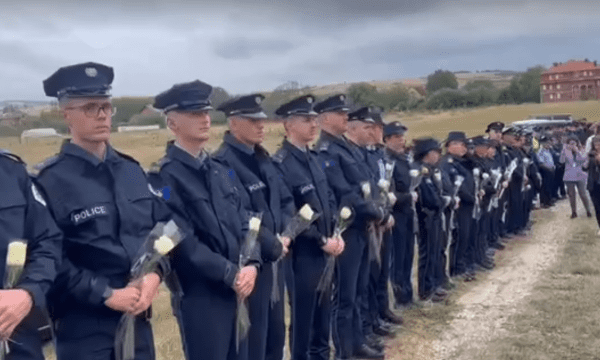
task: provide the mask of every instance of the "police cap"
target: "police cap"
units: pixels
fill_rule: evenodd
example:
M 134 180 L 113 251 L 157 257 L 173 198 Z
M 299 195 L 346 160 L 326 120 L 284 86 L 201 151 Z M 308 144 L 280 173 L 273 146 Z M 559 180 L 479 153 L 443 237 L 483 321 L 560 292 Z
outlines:
M 359 121 L 367 123 L 375 123 L 374 119 L 372 118 L 372 114 L 369 108 L 367 107 L 363 107 L 359 109 L 348 114 L 348 121 Z
M 448 135 L 446 142 L 445 143 L 447 147 L 450 142 L 456 141 L 463 142 L 466 146 L 467 142 L 467 138 L 465 133 L 460 131 L 450 131 Z
M 113 68 L 102 64 L 91 62 L 62 67 L 43 82 L 44 91 L 47 96 L 61 98 L 65 96 L 72 97 L 110 97 L 110 91 L 112 82 L 114 78 Z
M 313 116 L 318 115 L 313 109 L 315 98 L 313 95 L 304 95 L 293 100 L 280 106 L 275 112 L 276 115 L 282 117 L 286 117 L 294 115 Z
M 431 151 L 441 151 L 440 144 L 436 139 L 430 138 L 422 138 L 418 139 L 415 139 L 414 142 L 413 154 L 416 161 L 420 160 L 424 157 Z
M 205 83 L 197 79 L 196 81 L 185 83 L 175 85 L 169 89 L 157 95 L 154 100 L 154 107 L 163 111 L 166 112 L 174 110 L 179 111 L 204 111 L 211 110 L 212 108 L 209 98 L 212 92 L 212 86 Z
M 406 126 L 402 125 L 399 121 L 394 121 L 384 126 L 383 135 L 385 137 L 386 137 L 394 135 L 402 135 L 408 130 Z
M 483 146 L 488 147 L 492 146 L 488 138 L 487 140 L 484 136 L 480 135 L 481 136 L 477 136 L 470 139 L 471 140 L 474 147 Z
M 346 103 L 346 94 L 337 94 L 326 99 L 320 102 L 314 106 L 314 111 L 320 114 L 327 112 L 338 112 L 336 111 L 345 112 L 349 112 L 350 110 Z
M 251 94 L 232 99 L 220 105 L 217 110 L 225 113 L 226 117 L 239 116 L 254 119 L 266 119 L 267 117 L 262 108 L 261 104 L 265 97 L 261 94 Z
M 489 124 L 485 132 L 488 133 L 492 130 L 499 131 L 497 132 L 502 132 L 505 126 L 505 124 L 501 122 L 497 121 L 499 122 L 494 122 Z

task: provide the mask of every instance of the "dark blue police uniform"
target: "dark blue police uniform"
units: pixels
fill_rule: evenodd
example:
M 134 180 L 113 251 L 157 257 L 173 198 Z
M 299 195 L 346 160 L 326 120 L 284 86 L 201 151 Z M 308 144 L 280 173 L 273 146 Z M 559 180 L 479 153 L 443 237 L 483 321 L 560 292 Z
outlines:
M 356 353 L 364 350 L 366 340 L 362 330 L 362 323 L 360 311 L 361 280 L 359 275 L 368 276 L 369 267 L 366 226 L 369 221 L 381 221 L 383 217 L 383 212 L 364 199 L 361 189 L 361 183 L 366 182 L 371 183 L 364 161 L 359 149 L 355 145 L 351 144 L 342 136 L 334 136 L 323 130 L 315 148 L 319 155 L 319 159 L 326 175 L 330 187 L 333 191 L 338 207 L 345 206 L 350 206 L 353 210 L 355 216 L 352 225 L 342 234 L 346 244 L 344 252 L 338 257 L 337 297 L 333 314 L 333 338 L 336 350 L 336 357 L 340 359 L 350 358 Z M 344 95 L 336 95 L 325 100 L 315 106 L 315 111 L 321 113 L 329 111 L 348 111 Z
M 284 308 L 283 296 L 284 284 L 283 263 L 275 261 L 281 257 L 282 247 L 275 235 L 281 233 L 294 208 L 293 199 L 286 186 L 282 183 L 281 176 L 266 150 L 261 146 L 257 145 L 252 148 L 238 141 L 231 133 L 227 132 L 224 136 L 223 143 L 214 155 L 215 160 L 227 168 L 228 174 L 241 182 L 243 189 L 242 194 L 247 197 L 253 211 L 262 213 L 262 226 L 261 231 L 267 234 L 261 239 L 261 254 L 264 264 L 257 279 L 254 292 L 249 299 L 251 327 L 248 337 L 248 359 L 273 360 L 282 358 L 285 339 Z M 249 117 L 263 112 L 260 107 L 261 95 L 250 95 L 231 100 L 218 108 L 228 116 L 240 116 Z M 271 304 L 271 295 L 273 283 L 273 266 L 278 266 L 279 301 Z
M 186 218 L 193 228 L 194 236 L 189 238 L 172 252 L 172 268 L 179 281 L 181 294 L 172 291 L 172 303 L 179 323 L 186 359 L 229 360 L 239 359 L 236 347 L 236 317 L 237 299 L 234 287 L 239 264 L 241 243 L 245 237 L 249 217 L 247 213 L 248 205 L 244 203 L 239 191 L 240 184 L 227 174 L 227 170 L 204 153 L 196 158 L 173 142 L 169 142 L 164 156 L 150 174 L 150 179 L 155 188 L 163 188 L 167 202 L 172 209 Z M 213 90 L 211 86 L 199 81 L 179 84 L 156 96 L 154 107 L 167 111 L 205 111 L 211 108 L 208 98 Z M 244 346 L 240 346 L 240 358 L 246 355 Z M 254 256 L 251 263 L 259 264 L 258 257 Z
M 153 192 L 140 165 L 131 158 L 108 147 L 103 162 L 77 145 L 67 142 L 62 147 L 59 155 L 48 160 L 40 168 L 37 181 L 48 197 L 48 206 L 64 235 L 62 266 L 50 296 L 51 314 L 55 322 L 57 353 L 58 359 L 80 359 L 89 358 L 110 359 L 114 357 L 115 332 L 122 313 L 112 310 L 104 304 L 107 288 L 122 288 L 127 285 L 131 268 L 148 234 L 158 221 L 167 221 L 171 219 L 171 213 L 163 202 Z M 155 358 L 152 331 L 148 316 L 139 316 L 136 320 L 136 359 L 151 359 Z M 165 274 L 169 264 L 163 263 L 160 270 Z
M 51 315 L 55 321 L 57 359 L 114 359 L 115 333 L 122 313 L 111 309 L 105 305 L 105 300 L 110 297 L 111 289 L 121 289 L 129 283 L 131 266 L 138 256 L 146 238 L 157 222 L 165 222 L 173 219 L 173 215 L 159 195 L 149 184 L 141 166 L 133 159 L 116 151 L 107 143 L 104 161 L 99 159 L 74 143 L 65 142 L 58 155 L 40 165 L 37 181 L 48 197 L 48 206 L 57 224 L 64 234 L 62 264 L 54 286 L 49 294 Z M 108 97 L 114 75 L 112 68 L 101 64 L 87 63 L 61 68 L 43 82 L 46 95 L 54 97 Z M 148 311 L 136 318 L 135 329 L 136 344 L 135 355 L 136 360 L 155 358 L 152 331 Z M 163 260 L 157 270 L 160 276 L 169 273 L 169 261 Z M 175 219 L 184 235 L 188 233 L 183 221 Z
M 320 214 L 319 218 L 313 223 L 309 229 L 297 236 L 291 247 L 291 256 L 294 287 L 292 304 L 291 359 L 296 360 L 328 360 L 330 353 L 329 341 L 331 314 L 331 303 L 326 299 L 320 302 L 316 289 L 325 266 L 326 255 L 323 251 L 324 239 L 332 236 L 334 218 L 336 210 L 335 198 L 327 183 L 327 179 L 319 163 L 316 153 L 307 148 L 301 149 L 292 144 L 288 140 L 284 140 L 281 147 L 273 157 L 274 163 L 283 176 L 283 181 L 293 196 L 296 210 L 307 204 L 316 212 Z M 313 116 L 312 106 L 314 99 L 310 94 L 293 100 L 277 109 L 276 114 L 283 117 L 294 115 Z
M 11 337 L 7 359 L 40 360 L 44 359 L 42 351 L 42 340 L 37 328 L 46 321 L 46 296 L 57 274 L 57 270 L 60 265 L 62 236 L 46 207 L 46 202 L 27 174 L 24 164 L 19 158 L 5 151 L 0 150 L 0 184 L 3 190 L 3 195 L 0 199 L 0 272 L 0 278 L 4 279 L 6 266 L 7 250 L 10 242 L 16 240 L 25 240 L 27 244 L 27 257 L 25 267 L 22 275 L 15 287 L 27 291 L 31 296 L 33 303 L 33 307 L 30 313 L 17 327 Z

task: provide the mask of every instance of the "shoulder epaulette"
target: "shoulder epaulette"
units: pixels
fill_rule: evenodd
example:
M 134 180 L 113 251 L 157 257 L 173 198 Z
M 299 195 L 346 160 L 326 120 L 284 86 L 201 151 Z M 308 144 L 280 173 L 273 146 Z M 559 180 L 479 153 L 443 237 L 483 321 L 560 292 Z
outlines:
M 42 171 L 49 168 L 60 160 L 61 156 L 60 154 L 57 154 L 46 159 L 40 163 L 37 164 L 31 167 L 30 175 L 35 176 L 39 175 Z
M 133 162 L 139 165 L 139 163 L 136 159 L 129 155 L 119 151 L 115 149 L 113 150 L 120 156 L 125 159 Z
M 149 172 L 152 173 L 159 173 L 163 166 L 172 161 L 171 160 L 171 159 L 165 156 L 166 157 L 164 157 L 157 161 L 152 163 L 149 169 Z
M 24 161 L 18 156 L 12 153 L 5 149 L 0 149 L 0 155 L 1 155 L 10 159 L 14 161 L 19 163 L 24 164 Z
M 272 159 L 273 159 L 274 162 L 278 163 L 282 163 L 283 161 L 286 157 L 289 151 L 283 148 L 280 148 L 275 154 Z

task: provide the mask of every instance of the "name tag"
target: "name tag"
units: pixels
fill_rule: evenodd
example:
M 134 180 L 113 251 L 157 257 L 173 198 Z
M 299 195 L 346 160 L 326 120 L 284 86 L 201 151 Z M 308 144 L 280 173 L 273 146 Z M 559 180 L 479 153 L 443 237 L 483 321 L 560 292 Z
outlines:
M 251 192 L 251 193 L 261 189 L 266 188 L 266 185 L 261 181 L 257 182 L 259 183 L 253 184 L 248 186 L 248 191 Z
M 72 214 L 71 219 L 74 224 L 77 225 L 83 221 L 89 219 L 109 214 L 105 206 L 95 206 Z
M 309 191 L 312 190 L 316 189 L 315 188 L 313 184 L 311 184 L 303 186 L 300 190 L 301 195 L 303 195 Z

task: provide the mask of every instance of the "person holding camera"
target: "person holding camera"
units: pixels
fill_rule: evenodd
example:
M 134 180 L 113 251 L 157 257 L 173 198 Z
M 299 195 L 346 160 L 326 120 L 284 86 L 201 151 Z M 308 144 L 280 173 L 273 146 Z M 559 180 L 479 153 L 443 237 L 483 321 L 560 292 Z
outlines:
M 576 187 L 587 213 L 588 218 L 592 216 L 590 209 L 589 200 L 587 196 L 585 186 L 587 175 L 582 168 L 588 165 L 588 159 L 578 139 L 574 136 L 570 136 L 562 150 L 559 161 L 565 165 L 565 170 L 563 179 L 566 185 L 572 212 L 571 218 L 577 218 Z

